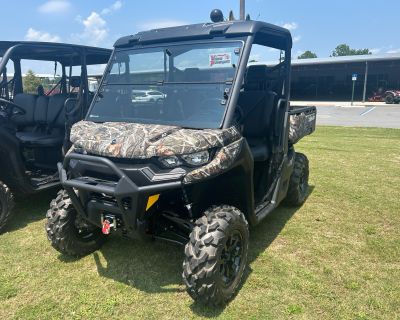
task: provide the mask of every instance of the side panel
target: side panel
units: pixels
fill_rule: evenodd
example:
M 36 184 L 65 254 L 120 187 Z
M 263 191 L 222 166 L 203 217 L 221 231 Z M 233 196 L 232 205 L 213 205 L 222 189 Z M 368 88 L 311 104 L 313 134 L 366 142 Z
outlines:
M 199 182 L 185 186 L 185 190 L 192 205 L 192 213 L 194 217 L 199 217 L 209 206 L 224 204 L 231 205 L 241 210 L 247 218 L 250 225 L 256 224 L 256 220 L 254 211 L 253 186 L 253 159 L 249 148 L 246 141 L 243 146 L 234 164 L 224 173 L 212 178 L 203 180 Z
M 19 147 L 19 141 L 6 129 L 0 126 L 0 169 L 1 167 L 0 176 L 0 180 L 4 181 L 13 191 L 13 192 L 25 194 L 33 193 L 34 191 L 29 181 L 26 177 L 25 172 L 25 166 L 21 157 Z
M 286 197 L 289 185 L 290 178 L 293 171 L 295 155 L 294 148 L 290 148 L 288 151 L 287 157 L 285 157 L 285 162 L 283 166 L 278 194 L 276 201 L 277 205 L 278 204 Z

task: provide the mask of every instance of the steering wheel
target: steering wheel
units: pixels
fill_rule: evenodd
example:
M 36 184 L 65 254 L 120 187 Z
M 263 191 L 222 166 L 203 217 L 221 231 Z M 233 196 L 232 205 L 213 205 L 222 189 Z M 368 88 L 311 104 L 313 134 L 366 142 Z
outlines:
M 17 105 L 13 102 L 5 99 L 4 98 L 0 98 L 0 111 L 4 112 L 7 116 L 9 118 L 16 115 L 25 115 L 26 113 L 26 111 L 21 107 Z

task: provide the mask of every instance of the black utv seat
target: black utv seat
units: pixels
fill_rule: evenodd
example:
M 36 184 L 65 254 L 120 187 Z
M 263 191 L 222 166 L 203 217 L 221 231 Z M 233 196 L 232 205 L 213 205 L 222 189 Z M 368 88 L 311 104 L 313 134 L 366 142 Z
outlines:
M 35 147 L 53 147 L 62 145 L 64 139 L 64 135 L 54 134 L 49 134 L 38 132 L 17 132 L 16 137 L 25 145 Z
M 17 124 L 18 130 L 16 135 L 23 145 L 35 147 L 54 147 L 63 145 L 65 126 L 64 122 L 65 114 L 64 105 L 66 100 L 66 96 L 61 94 L 56 94 L 49 97 L 42 95 L 37 95 L 23 93 L 15 95 L 14 102 L 25 110 L 26 110 L 26 114 L 22 116 L 18 116 L 14 119 Z
M 276 93 L 268 90 L 266 82 L 267 80 L 267 66 L 263 65 L 253 65 L 248 67 L 245 78 L 243 91 L 240 93 L 238 103 L 243 113 L 242 126 L 243 124 L 243 135 L 246 139 L 250 147 L 255 162 L 256 161 L 265 161 L 269 158 L 271 151 L 270 149 L 269 136 L 271 125 L 271 121 Z

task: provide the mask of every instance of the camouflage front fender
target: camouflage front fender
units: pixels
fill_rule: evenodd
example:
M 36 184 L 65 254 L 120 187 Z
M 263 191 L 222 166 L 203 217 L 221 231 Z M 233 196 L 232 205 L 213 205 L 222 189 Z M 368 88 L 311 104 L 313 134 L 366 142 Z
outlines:
M 241 149 L 244 139 L 242 138 L 218 150 L 213 160 L 206 165 L 200 168 L 194 170 L 188 173 L 184 178 L 183 183 L 186 184 L 201 180 L 212 177 L 221 173 L 228 169 L 235 161 Z

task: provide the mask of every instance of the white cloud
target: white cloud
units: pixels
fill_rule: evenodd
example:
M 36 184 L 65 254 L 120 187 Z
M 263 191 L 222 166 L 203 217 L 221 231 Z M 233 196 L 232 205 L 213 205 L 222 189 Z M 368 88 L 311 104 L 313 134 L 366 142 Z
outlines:
M 56 35 L 51 35 L 50 33 L 37 30 L 33 29 L 34 28 L 29 28 L 25 36 L 25 39 L 29 41 L 33 41 L 52 42 L 60 42 L 60 37 Z
M 301 36 L 300 35 L 298 36 L 294 36 L 293 38 L 293 42 L 296 43 L 300 41 L 301 40 Z
M 38 11 L 41 13 L 48 14 L 60 13 L 64 13 L 70 9 L 71 8 L 71 4 L 69 1 L 65 0 L 51 0 L 46 2 L 38 7 Z
M 295 22 L 291 22 L 289 23 L 284 23 L 282 26 L 282 27 L 287 29 L 291 31 L 293 31 L 297 29 L 298 28 L 298 24 Z
M 123 1 L 117 0 L 110 6 L 101 10 L 100 13 L 92 11 L 90 15 L 84 18 L 80 15 L 76 16 L 75 20 L 83 26 L 83 31 L 79 34 L 72 34 L 71 38 L 73 42 L 83 43 L 95 46 L 100 45 L 105 46 L 106 39 L 108 38 L 109 30 L 107 26 L 107 22 L 104 16 L 105 16 L 121 9 L 123 5 Z
M 118 10 L 121 9 L 122 5 L 123 5 L 122 1 L 119 0 L 115 2 L 110 6 L 106 8 L 105 8 L 101 11 L 101 15 L 106 15 Z
M 391 54 L 393 54 L 400 53 L 400 48 L 396 49 L 391 49 L 386 52 L 386 53 Z
M 142 30 L 146 30 L 164 28 L 176 26 L 185 25 L 187 24 L 187 22 L 180 20 L 167 19 L 163 19 L 161 20 L 157 20 L 144 22 L 137 25 L 138 28 Z
M 400 53 L 400 48 L 397 48 L 392 45 L 388 46 L 386 46 L 375 48 L 370 49 L 370 52 L 373 54 L 393 54 Z
M 78 35 L 80 39 L 91 45 L 98 45 L 107 38 L 108 34 L 108 30 L 106 21 L 96 12 L 93 11 L 86 19 L 80 20 L 84 27 L 82 34 Z

